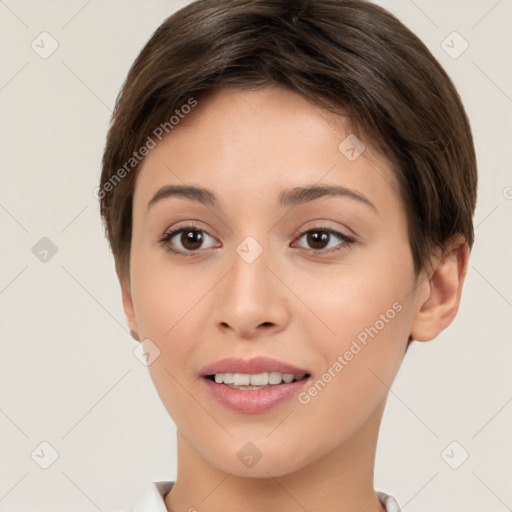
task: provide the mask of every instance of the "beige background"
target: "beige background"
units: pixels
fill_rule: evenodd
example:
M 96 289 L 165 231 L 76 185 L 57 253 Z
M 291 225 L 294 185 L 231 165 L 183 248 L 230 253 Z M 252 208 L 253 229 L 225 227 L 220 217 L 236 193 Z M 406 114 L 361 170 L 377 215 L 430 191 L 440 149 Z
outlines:
M 93 191 L 97 184 L 105 135 L 114 101 L 134 57 L 164 18 L 188 2 L 166 1 L 45 1 L 0 0 L 0 149 L 1 159 L 0 222 L 2 235 L 0 277 L 1 352 L 0 363 L 0 511 L 115 511 L 131 508 L 147 482 L 175 478 L 175 428 L 158 398 L 146 369 L 132 353 L 136 345 L 126 330 L 112 259 L 103 235 Z M 512 71 L 512 4 L 510 0 L 453 1 L 381 1 L 423 39 L 455 81 L 472 121 L 479 161 L 480 185 L 476 215 L 476 242 L 458 319 L 433 343 L 414 343 L 392 388 L 380 435 L 375 478 L 376 488 L 395 495 L 406 512 L 511 511 L 512 338 L 512 246 L 511 239 L 512 201 Z M 455 30 L 469 43 L 469 48 L 455 60 L 440 45 Z M 46 30 L 60 46 L 45 60 L 30 45 Z M 51 240 L 58 252 L 43 263 L 31 250 L 43 236 Z M 462 39 L 452 35 L 447 41 L 453 52 L 461 49 Z M 53 449 L 41 442 L 49 443 L 59 456 L 47 470 L 39 466 L 50 463 Z M 460 463 L 464 449 L 470 456 L 457 470 L 448 466 Z

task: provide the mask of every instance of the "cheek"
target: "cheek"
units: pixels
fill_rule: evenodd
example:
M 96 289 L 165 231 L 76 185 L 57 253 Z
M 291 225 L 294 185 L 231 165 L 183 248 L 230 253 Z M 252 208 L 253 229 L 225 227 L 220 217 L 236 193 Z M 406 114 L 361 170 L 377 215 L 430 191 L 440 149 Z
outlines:
M 194 308 L 204 294 L 203 287 L 197 285 L 197 277 L 190 276 L 185 269 L 170 263 L 169 258 L 164 249 L 158 248 L 148 248 L 144 249 L 143 242 L 139 242 L 139 247 L 135 246 L 132 255 L 132 290 L 134 306 L 141 335 L 159 340 L 164 344 L 168 342 L 176 331 L 185 328 L 190 322 L 191 315 L 197 314 Z
M 194 307 L 200 300 L 201 294 L 192 287 L 184 274 L 175 270 L 171 273 L 171 265 L 158 264 L 141 254 L 135 253 L 132 262 L 132 290 L 134 306 L 141 337 L 148 338 L 158 347 L 159 355 L 148 367 L 151 378 L 162 402 L 170 416 L 179 423 L 183 412 L 189 411 L 191 406 L 190 396 L 184 387 L 186 381 L 183 377 L 188 362 L 193 351 L 193 344 L 183 341 L 196 339 L 197 333 L 192 332 L 193 326 L 196 325 L 199 309 Z
M 317 353 L 322 353 L 323 367 L 299 399 L 305 413 L 317 427 L 328 431 L 336 439 L 347 438 L 359 428 L 385 398 L 403 359 L 409 330 L 411 305 L 410 301 L 396 300 L 400 293 L 391 284 L 387 288 L 387 293 L 382 290 L 369 296 L 363 291 L 354 288 L 350 296 L 337 301 L 336 306 L 331 306 L 325 320 L 336 334 L 325 337 L 321 340 L 314 337 Z
M 132 261 L 132 294 L 136 318 L 141 336 L 152 340 L 160 350 L 160 357 L 149 367 L 153 377 L 159 372 L 164 380 L 169 378 L 169 373 L 178 375 L 188 371 L 187 366 L 197 344 L 193 341 L 204 338 L 204 329 L 208 322 L 210 310 L 206 305 L 209 299 L 208 292 L 213 288 L 218 277 L 214 275 L 200 275 L 190 266 L 171 265 L 166 254 L 161 254 L 159 250 L 134 249 Z
M 379 379 L 387 383 L 391 382 L 402 361 L 410 330 L 413 296 L 409 294 L 415 282 L 412 258 L 405 244 L 402 252 L 392 251 L 383 243 L 380 250 L 376 250 L 367 261 L 351 261 L 348 265 L 332 266 L 328 276 L 302 276 L 302 293 L 307 293 L 307 303 L 316 315 L 308 314 L 303 316 L 303 327 L 322 358 L 326 371 L 330 368 L 336 376 L 329 388 L 337 393 L 330 398 L 349 402 L 354 399 L 371 401 L 379 389 L 387 391 Z M 338 372 L 333 367 L 337 361 Z M 342 362 L 338 362 L 338 356 L 342 356 Z M 325 380 L 332 378 L 327 374 Z M 348 396 L 347 389 L 352 389 Z
M 397 309 L 401 309 L 414 281 L 408 278 L 407 264 L 405 263 L 401 272 L 394 268 L 393 263 L 380 260 L 378 264 L 374 262 L 367 265 L 331 265 L 327 272 L 306 272 L 290 275 L 290 281 L 297 296 L 303 298 L 304 303 L 310 308 L 302 317 L 311 327 L 316 326 L 317 333 L 325 335 L 327 340 L 344 340 L 355 338 L 360 332 L 376 323 L 379 330 L 383 330 L 383 320 L 387 329 L 390 323 L 396 323 Z

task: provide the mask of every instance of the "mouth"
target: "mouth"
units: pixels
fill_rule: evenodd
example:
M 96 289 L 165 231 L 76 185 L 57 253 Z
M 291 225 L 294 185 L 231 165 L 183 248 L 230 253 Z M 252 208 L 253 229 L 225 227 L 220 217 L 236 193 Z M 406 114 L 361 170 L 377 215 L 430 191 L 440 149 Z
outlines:
M 218 384 L 223 384 L 227 386 L 242 389 L 255 389 L 286 384 L 302 380 L 310 376 L 308 370 L 298 367 L 286 362 L 263 356 L 258 356 L 250 359 L 232 358 L 223 359 L 205 366 L 200 372 L 200 376 L 207 378 Z
M 232 410 L 242 413 L 264 413 L 288 401 L 302 391 L 311 377 L 311 372 L 285 362 L 261 356 L 247 360 L 236 358 L 230 358 L 218 361 L 203 368 L 200 374 L 212 398 L 222 405 Z

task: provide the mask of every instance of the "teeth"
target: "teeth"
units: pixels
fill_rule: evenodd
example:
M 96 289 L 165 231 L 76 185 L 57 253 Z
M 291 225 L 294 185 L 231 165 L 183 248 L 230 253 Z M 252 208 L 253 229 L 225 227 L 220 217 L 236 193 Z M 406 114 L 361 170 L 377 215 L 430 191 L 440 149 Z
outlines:
M 280 384 L 283 377 L 283 376 L 284 375 L 279 372 L 272 372 L 269 374 L 269 378 L 268 383 L 273 385 L 278 384 Z
M 250 383 L 251 375 L 247 374 L 243 374 L 235 373 L 234 376 L 234 382 L 233 382 L 235 386 L 240 386 L 244 385 L 245 386 L 250 385 Z
M 214 379 L 216 383 L 222 383 L 235 386 L 260 386 L 277 385 L 283 383 L 290 383 L 296 380 L 301 380 L 306 374 L 295 375 L 291 374 L 285 374 L 278 372 L 265 372 L 258 374 L 224 373 L 219 373 L 215 374 Z
M 253 375 L 250 376 L 250 384 L 256 386 L 261 386 L 268 385 L 269 383 L 269 376 L 268 372 L 264 372 L 264 373 Z

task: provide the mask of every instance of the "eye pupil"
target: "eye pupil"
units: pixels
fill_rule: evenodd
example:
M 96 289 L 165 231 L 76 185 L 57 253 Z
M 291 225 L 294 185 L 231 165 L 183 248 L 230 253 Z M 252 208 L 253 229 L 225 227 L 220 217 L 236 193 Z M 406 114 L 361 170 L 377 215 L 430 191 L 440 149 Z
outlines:
M 203 235 L 201 231 L 193 230 L 183 231 L 181 238 L 182 245 L 187 249 L 192 250 L 200 248 L 203 241 Z
M 324 248 L 325 244 L 327 244 L 329 240 L 329 233 L 322 231 L 313 231 L 307 234 L 308 242 L 313 249 L 319 249 Z M 320 247 L 316 247 L 319 243 Z

